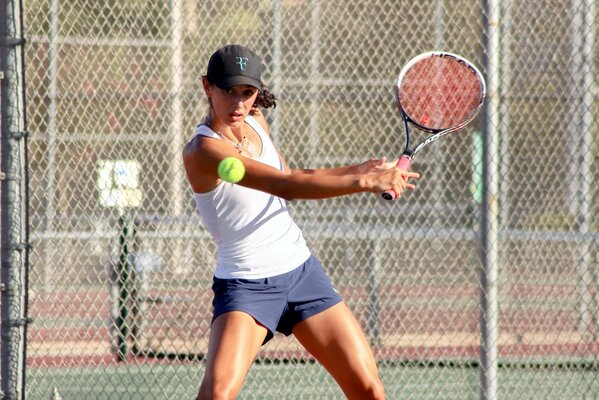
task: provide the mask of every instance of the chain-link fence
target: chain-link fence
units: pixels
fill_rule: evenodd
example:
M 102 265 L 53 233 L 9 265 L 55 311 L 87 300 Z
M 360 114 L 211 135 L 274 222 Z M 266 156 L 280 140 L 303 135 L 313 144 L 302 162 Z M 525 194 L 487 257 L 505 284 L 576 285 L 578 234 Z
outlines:
M 593 0 L 492 1 L 468 0 L 365 0 L 155 1 L 25 0 L 25 15 L 31 250 L 29 266 L 29 316 L 25 399 L 193 399 L 201 379 L 211 312 L 211 282 L 216 250 L 197 215 L 182 169 L 180 151 L 207 109 L 200 81 L 210 54 L 225 43 L 239 43 L 254 49 L 265 60 L 265 80 L 278 98 L 278 107 L 268 113 L 274 139 L 292 167 L 323 167 L 400 154 L 402 143 L 401 123 L 394 104 L 392 85 L 402 65 L 415 54 L 434 49 L 455 52 L 475 62 L 485 74 L 489 91 L 484 115 L 462 131 L 420 152 L 413 167 L 424 175 L 417 188 L 392 205 L 369 193 L 322 201 L 297 201 L 289 206 L 313 250 L 364 327 L 373 346 L 389 399 L 589 399 L 599 397 L 599 268 L 597 127 L 597 9 Z M 240 397 L 246 399 L 343 398 L 334 382 L 293 339 L 279 336 L 261 350 Z

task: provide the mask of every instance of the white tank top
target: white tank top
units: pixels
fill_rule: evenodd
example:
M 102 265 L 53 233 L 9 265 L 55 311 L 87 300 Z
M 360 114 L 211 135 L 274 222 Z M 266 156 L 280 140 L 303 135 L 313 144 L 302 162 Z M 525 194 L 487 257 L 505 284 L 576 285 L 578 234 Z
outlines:
M 267 193 L 222 181 L 217 187 L 207 193 L 194 193 L 197 208 L 217 247 L 217 263 L 214 275 L 218 278 L 227 279 L 231 278 L 258 279 L 283 274 L 296 268 L 308 259 L 310 252 L 300 230 L 289 215 L 285 200 Z M 253 117 L 248 116 L 245 121 L 259 136 L 262 142 L 262 151 L 256 160 L 283 171 L 280 158 L 269 136 Z M 197 125 L 196 134 L 220 139 L 222 138 L 205 125 Z

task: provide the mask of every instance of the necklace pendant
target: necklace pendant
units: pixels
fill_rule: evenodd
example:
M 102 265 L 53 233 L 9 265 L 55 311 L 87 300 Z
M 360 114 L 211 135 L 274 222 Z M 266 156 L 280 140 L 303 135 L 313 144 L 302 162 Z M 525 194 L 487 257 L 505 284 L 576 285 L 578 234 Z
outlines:
M 235 142 L 226 136 L 221 133 L 222 132 L 215 131 L 221 138 L 225 140 L 229 143 L 237 150 L 239 154 L 243 154 L 243 151 L 246 151 L 251 157 L 252 153 L 247 149 L 248 145 L 247 137 L 245 135 L 240 141 L 236 142 Z

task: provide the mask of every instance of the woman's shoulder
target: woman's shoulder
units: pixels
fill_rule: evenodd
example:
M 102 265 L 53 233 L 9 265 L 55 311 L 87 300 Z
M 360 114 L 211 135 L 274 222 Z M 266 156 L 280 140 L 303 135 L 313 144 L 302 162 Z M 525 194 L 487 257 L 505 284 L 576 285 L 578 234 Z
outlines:
M 184 146 L 183 151 L 183 155 L 186 160 L 192 160 L 202 155 L 203 152 L 216 146 L 221 143 L 221 138 L 206 125 L 201 124 L 201 125 L 196 126 L 195 133 Z M 213 140 L 218 138 L 218 141 Z
M 249 117 L 253 118 L 262 128 L 265 132 L 269 134 L 269 127 L 265 117 L 261 110 L 258 108 L 253 108 L 250 113 Z
M 216 138 L 220 139 L 220 136 L 215 132 L 208 126 L 206 124 L 202 123 L 202 124 L 197 125 L 195 130 L 194 137 L 201 136 Z

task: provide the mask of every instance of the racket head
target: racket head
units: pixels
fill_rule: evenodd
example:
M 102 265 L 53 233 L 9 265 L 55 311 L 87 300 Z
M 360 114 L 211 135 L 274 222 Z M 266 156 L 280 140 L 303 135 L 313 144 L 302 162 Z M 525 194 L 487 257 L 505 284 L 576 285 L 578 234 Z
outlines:
M 475 118 L 482 107 L 486 93 L 486 86 L 483 76 L 476 66 L 466 59 L 453 53 L 434 51 L 421 54 L 410 60 L 401 70 L 395 86 L 395 94 L 398 107 L 403 116 L 419 129 L 429 132 L 454 131 L 465 125 Z

